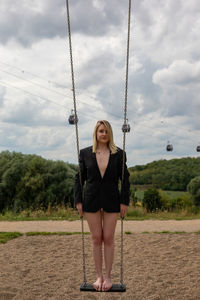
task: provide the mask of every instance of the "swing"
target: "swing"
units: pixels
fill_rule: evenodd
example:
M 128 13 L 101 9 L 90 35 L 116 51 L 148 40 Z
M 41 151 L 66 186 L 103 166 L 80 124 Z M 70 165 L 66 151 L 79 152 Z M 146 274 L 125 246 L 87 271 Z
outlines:
M 105 292 L 115 292 L 119 293 L 119 292 L 123 293 L 121 292 L 126 292 L 126 286 L 123 284 L 113 284 L 111 288 L 107 291 Z M 94 289 L 92 284 L 91 283 L 87 283 L 85 282 L 81 284 L 80 290 L 83 292 L 100 292 Z
M 126 133 L 130 131 L 130 125 L 126 122 L 128 121 L 126 117 L 127 113 L 127 103 L 128 81 L 128 76 L 129 54 L 130 30 L 131 5 L 131 0 L 129 0 L 128 21 L 128 33 L 127 42 L 126 65 L 126 77 L 125 88 L 124 111 L 124 124 L 122 125 L 123 139 L 123 151 L 122 166 L 122 170 L 121 187 L 124 179 L 125 152 L 125 141 Z M 93 292 L 98 292 L 93 286 L 93 285 L 87 282 L 86 275 L 85 252 L 84 228 L 83 216 L 81 217 L 82 237 L 82 252 L 83 278 L 83 282 L 80 287 L 80 291 Z M 74 78 L 73 63 L 72 50 L 71 35 L 70 22 L 69 5 L 68 0 L 66 0 L 67 17 L 68 25 L 69 48 L 70 52 L 71 71 L 72 83 L 73 98 L 74 106 L 74 116 L 77 116 L 76 109 L 76 104 L 75 85 Z M 121 217 L 121 252 L 120 275 L 120 284 L 112 284 L 112 288 L 105 292 L 126 292 L 126 286 L 123 281 L 123 219 L 125 219 Z M 79 155 L 80 151 L 79 148 L 78 127 L 77 122 L 78 124 L 78 118 L 73 122 L 69 123 L 75 125 L 76 135 L 77 149 L 78 161 L 79 163 Z M 78 172 L 79 172 L 80 184 L 83 191 L 81 176 L 80 162 Z
M 126 290 L 126 288 L 124 284 L 123 285 L 119 284 L 113 284 L 111 288 L 112 289 L 110 289 L 107 291 L 105 292 L 125 292 Z M 92 284 L 87 283 L 83 283 L 80 288 L 81 291 L 93 292 L 97 292 L 97 290 L 95 290 Z

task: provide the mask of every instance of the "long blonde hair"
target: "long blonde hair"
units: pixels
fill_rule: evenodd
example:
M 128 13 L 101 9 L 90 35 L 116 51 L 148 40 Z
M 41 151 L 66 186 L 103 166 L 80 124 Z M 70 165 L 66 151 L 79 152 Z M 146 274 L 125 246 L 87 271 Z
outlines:
M 106 127 L 109 138 L 108 146 L 111 152 L 111 154 L 113 154 L 117 152 L 117 147 L 114 143 L 113 137 L 113 133 L 112 128 L 109 122 L 105 120 L 99 120 L 99 122 L 98 120 L 94 129 L 93 136 L 93 152 L 96 152 L 97 146 L 97 131 L 99 127 L 99 126 L 103 124 Z

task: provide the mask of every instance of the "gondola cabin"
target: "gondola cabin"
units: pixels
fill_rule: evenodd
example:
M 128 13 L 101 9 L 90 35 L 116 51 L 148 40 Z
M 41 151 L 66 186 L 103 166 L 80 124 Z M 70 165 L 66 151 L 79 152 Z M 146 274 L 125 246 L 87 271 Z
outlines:
M 170 152 L 168 151 L 173 151 L 173 145 L 171 144 L 167 144 L 166 149 L 166 151 Z
M 196 148 L 196 151 L 199 152 L 200 152 L 200 146 L 199 144 Z
M 71 110 L 71 114 L 68 119 L 69 124 L 72 125 L 76 124 L 78 122 L 78 118 L 74 116 L 76 115 L 74 114 L 73 110 Z
M 128 123 L 128 119 L 126 123 L 122 125 L 122 132 L 128 133 L 129 131 L 130 133 L 130 125 Z

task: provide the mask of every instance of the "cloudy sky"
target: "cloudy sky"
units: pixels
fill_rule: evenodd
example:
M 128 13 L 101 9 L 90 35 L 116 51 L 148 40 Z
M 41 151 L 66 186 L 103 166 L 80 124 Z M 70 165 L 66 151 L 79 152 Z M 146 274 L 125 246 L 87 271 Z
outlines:
M 199 0 L 132 0 L 130 55 L 128 101 L 128 120 L 132 131 L 126 135 L 126 149 L 129 166 L 148 163 L 154 160 L 187 157 L 197 157 L 196 147 L 200 142 L 200 103 L 199 99 L 200 91 L 200 9 Z M 77 163 L 77 157 L 74 126 L 68 124 L 68 118 L 73 107 L 67 25 L 65 0 L 0 0 L 0 152 L 5 150 L 37 154 L 49 159 L 60 160 Z M 123 135 L 121 129 L 123 121 L 127 28 L 128 0 L 69 0 L 71 24 L 76 92 L 80 143 L 80 149 L 92 144 L 92 132 L 97 120 L 106 118 L 112 125 L 116 144 L 121 148 Z M 174 152 L 165 152 L 168 141 L 174 146 Z

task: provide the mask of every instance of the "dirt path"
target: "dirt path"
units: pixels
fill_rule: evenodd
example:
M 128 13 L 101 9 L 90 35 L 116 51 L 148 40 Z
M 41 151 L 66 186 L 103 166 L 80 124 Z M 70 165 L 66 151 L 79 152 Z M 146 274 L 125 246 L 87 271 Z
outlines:
M 64 231 L 70 232 L 77 231 L 81 231 L 81 221 L 16 221 L 18 222 L 12 221 L 0 221 L 0 231 L 10 232 L 17 231 L 23 233 L 33 231 L 49 231 L 47 232 Z M 187 220 L 181 221 L 169 220 L 165 221 L 155 220 L 146 220 L 144 221 L 124 221 L 124 231 L 130 231 L 135 233 L 164 231 L 165 230 L 173 232 L 178 231 L 195 232 L 200 230 L 200 220 Z M 116 233 L 119 233 L 121 229 L 121 223 L 122 222 L 118 221 L 116 231 Z M 85 231 L 89 231 L 88 226 L 84 220 L 84 227 Z

